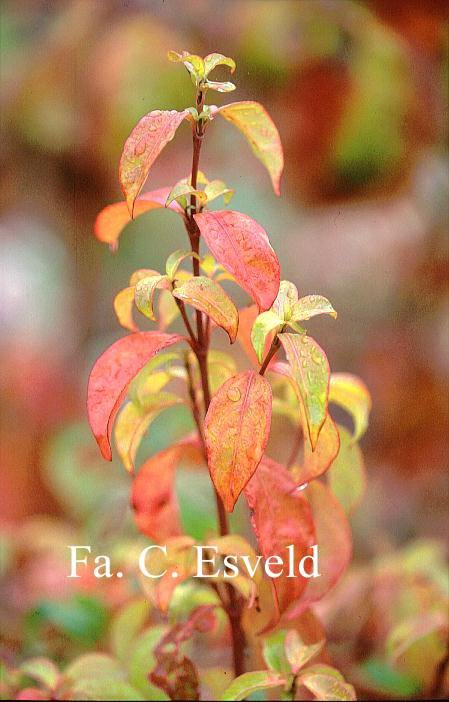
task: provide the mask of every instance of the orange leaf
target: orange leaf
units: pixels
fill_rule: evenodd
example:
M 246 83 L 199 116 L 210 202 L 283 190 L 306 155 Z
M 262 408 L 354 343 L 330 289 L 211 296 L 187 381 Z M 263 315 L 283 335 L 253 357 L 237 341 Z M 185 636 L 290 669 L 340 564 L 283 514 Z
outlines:
M 108 243 L 113 251 L 117 250 L 119 237 L 125 227 L 131 220 L 126 202 L 121 201 L 107 206 L 97 215 L 94 227 L 95 237 L 103 242 Z M 166 187 L 150 192 L 143 193 L 135 202 L 133 216 L 134 218 L 150 210 L 165 207 L 166 200 L 170 191 L 170 187 Z M 176 203 L 172 203 L 169 208 L 182 214 L 182 210 Z
M 176 467 L 185 454 L 189 454 L 193 449 L 197 453 L 201 450 L 197 435 L 190 435 L 174 445 L 154 455 L 142 465 L 133 483 L 131 498 L 135 519 L 138 527 L 141 532 L 158 543 L 164 543 L 166 539 L 182 534 L 174 486 Z
M 275 194 L 280 196 L 280 179 L 284 166 L 282 145 L 278 131 L 272 119 L 264 107 L 256 101 L 241 101 L 222 106 L 216 112 L 236 126 L 247 139 L 256 157 L 262 162 L 269 172 Z
M 271 421 L 271 409 L 272 397 L 271 388 L 267 380 L 253 371 L 249 371 L 233 376 L 222 385 L 212 400 L 207 413 L 204 427 L 209 469 L 212 480 L 225 505 L 226 510 L 231 512 L 239 495 L 256 469 L 261 459 L 268 440 Z
M 309 548 L 316 543 L 312 514 L 309 504 L 302 491 L 296 490 L 292 478 L 286 468 L 264 456 L 256 472 L 245 489 L 245 495 L 252 513 L 251 520 L 259 545 L 261 553 L 265 559 L 273 555 L 281 557 L 284 562 L 284 572 L 280 577 L 271 579 L 279 617 L 291 604 L 299 599 L 306 588 L 308 580 L 300 575 L 298 571 L 299 560 L 310 553 Z M 288 578 L 288 568 L 285 564 L 288 554 L 285 549 L 290 545 L 294 546 L 296 578 Z
M 148 361 L 160 351 L 186 338 L 176 334 L 169 334 L 151 331 L 131 334 L 120 339 L 110 346 L 97 360 L 90 374 L 88 386 L 88 397 L 87 401 L 89 422 L 104 459 L 112 460 L 110 439 L 113 422 L 130 382 Z
M 302 465 L 294 473 L 295 480 L 298 484 L 302 484 L 320 476 L 328 470 L 337 456 L 340 448 L 340 440 L 337 428 L 330 414 L 327 414 L 326 418 L 321 430 L 314 450 L 313 451 L 308 434 L 304 432 L 304 456 Z
M 316 543 L 318 547 L 320 577 L 309 579 L 307 588 L 301 600 L 288 611 L 287 618 L 293 619 L 327 594 L 344 573 L 351 559 L 352 551 L 352 540 L 351 531 L 345 514 L 338 501 L 327 487 L 319 481 L 313 481 L 302 492 L 311 507 L 316 533 Z
M 251 331 L 255 320 L 259 313 L 256 303 L 239 310 L 239 321 L 237 338 L 239 342 L 249 359 L 256 368 L 260 367 L 257 357 L 251 342 Z
M 125 143 L 120 163 L 119 174 L 122 189 L 124 193 L 130 215 L 134 217 L 134 204 L 147 178 L 150 168 L 167 143 L 172 140 L 180 123 L 190 114 L 188 110 L 178 112 L 174 110 L 166 111 L 154 110 L 146 115 L 138 122 Z
M 264 311 L 270 308 L 278 292 L 280 281 L 280 269 L 278 259 L 269 242 L 266 232 L 257 222 L 247 215 L 234 211 L 213 211 L 195 215 L 195 219 L 208 247 L 215 258 L 233 275 L 237 282 L 254 300 L 259 306 L 260 311 Z

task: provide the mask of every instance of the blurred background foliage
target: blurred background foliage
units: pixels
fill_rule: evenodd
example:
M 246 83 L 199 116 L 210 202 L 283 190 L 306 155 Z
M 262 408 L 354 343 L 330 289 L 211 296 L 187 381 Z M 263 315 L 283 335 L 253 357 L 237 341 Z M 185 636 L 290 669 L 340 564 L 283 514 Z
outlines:
M 320 292 L 332 301 L 339 314 L 336 324 L 313 320 L 313 333 L 325 347 L 333 369 L 361 374 L 372 392 L 373 410 L 369 432 L 363 442 L 368 476 L 368 493 L 352 519 L 355 544 L 354 563 L 346 578 L 319 608 L 334 660 L 363 697 L 428 695 L 444 653 L 440 614 L 447 591 L 444 540 L 447 533 L 448 379 L 448 224 L 447 107 L 448 41 L 446 5 L 438 0 L 353 0 L 253 1 L 60 0 L 5 0 L 1 7 L 1 134 L 2 138 L 0 276 L 1 435 L 3 542 L 2 612 L 4 639 L 2 654 L 8 664 L 30 655 L 49 655 L 62 664 L 89 648 L 105 649 L 105 635 L 118 607 L 142 592 L 129 564 L 129 577 L 104 583 L 89 576 L 69 582 L 67 544 L 88 543 L 126 566 L 137 545 L 147 541 L 137 536 L 128 507 L 129 480 L 117 462 L 104 464 L 85 423 L 86 376 L 98 352 L 122 334 L 112 312 L 112 299 L 136 267 L 159 268 L 173 249 L 185 246 L 182 226 L 165 211 L 150 212 L 128 226 L 115 257 L 92 237 L 95 214 L 106 204 L 121 199 L 116 168 L 125 138 L 141 115 L 155 108 L 184 108 L 192 103 L 192 87 L 181 69 L 166 61 L 166 50 L 220 51 L 237 59 L 235 100 L 254 99 L 265 104 L 281 131 L 286 160 L 281 199 L 273 197 L 267 177 L 236 131 L 224 124 L 211 125 L 201 165 L 209 178 L 222 177 L 236 192 L 232 207 L 255 217 L 266 228 L 281 261 L 283 277 L 295 280 L 301 294 Z M 189 533 L 201 538 L 215 525 L 204 472 L 178 471 L 183 523 Z M 183 129 L 155 165 L 150 188 L 172 184 L 189 172 L 191 147 L 188 129 Z M 160 449 L 192 428 L 187 411 L 176 407 L 154 425 L 140 455 Z M 270 455 L 282 456 L 288 443 L 282 422 L 276 422 Z M 244 293 L 232 289 L 236 301 L 246 303 Z M 236 513 L 236 525 L 242 529 L 244 514 Z

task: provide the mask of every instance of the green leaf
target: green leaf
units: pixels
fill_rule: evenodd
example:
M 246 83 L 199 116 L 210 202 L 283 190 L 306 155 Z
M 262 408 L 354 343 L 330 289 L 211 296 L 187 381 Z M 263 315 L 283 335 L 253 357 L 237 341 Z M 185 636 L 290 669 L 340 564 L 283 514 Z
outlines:
M 280 196 L 279 185 L 284 163 L 282 145 L 278 131 L 270 116 L 261 104 L 251 101 L 243 101 L 229 104 L 218 108 L 217 113 L 232 123 L 241 131 L 248 141 L 256 157 L 262 162 L 269 172 L 275 193 Z
M 60 679 L 60 674 L 59 670 L 53 661 L 43 657 L 30 659 L 21 664 L 19 669 L 22 674 L 40 683 L 49 690 L 54 690 L 57 686 Z
M 384 695 L 389 696 L 391 695 L 400 699 L 410 699 L 416 696 L 420 691 L 422 687 L 421 683 L 408 675 L 402 673 L 395 670 L 386 662 L 375 657 L 371 657 L 359 666 L 359 671 L 369 688 L 373 687 Z
M 251 341 L 259 362 L 261 364 L 263 360 L 267 338 L 274 330 L 278 331 L 283 325 L 283 320 L 279 318 L 277 314 L 270 310 L 269 310 L 258 315 L 253 325 L 251 333 Z
M 132 686 L 124 680 L 109 680 L 101 679 L 97 680 L 93 678 L 86 680 L 78 680 L 71 690 L 71 694 L 77 695 L 71 699 L 82 699 L 98 701 L 108 701 L 113 699 L 118 702 L 125 701 L 139 701 L 147 699 L 142 695 Z
M 328 405 L 328 394 L 330 370 L 326 355 L 319 345 L 309 336 L 284 333 L 278 336 L 286 353 L 287 359 L 292 371 L 297 390 L 305 411 L 307 427 L 313 451 L 315 449 L 319 434 L 326 418 Z
M 308 295 L 298 300 L 293 306 L 291 313 L 291 319 L 294 321 L 298 321 L 307 320 L 319 314 L 328 314 L 336 319 L 337 315 L 330 302 L 325 297 L 318 295 Z
M 155 321 L 155 317 L 153 309 L 154 295 L 157 288 L 171 289 L 171 283 L 167 275 L 157 275 L 144 278 L 136 283 L 134 297 L 135 303 L 139 311 L 153 321 Z
M 195 189 L 184 180 L 176 184 L 168 195 L 165 205 L 167 208 L 174 201 L 178 202 L 185 211 L 188 205 L 187 197 L 194 195 L 196 198 L 199 205 L 203 206 L 207 204 L 207 196 L 204 191 L 202 191 Z
M 145 404 L 147 397 L 160 391 L 168 383 L 170 379 L 176 375 L 174 368 L 174 363 L 181 360 L 180 354 L 174 351 L 169 351 L 158 354 L 151 359 L 134 378 L 131 382 L 128 388 L 128 396 L 130 400 L 141 404 Z
M 291 673 L 291 667 L 286 655 L 285 644 L 287 630 L 281 629 L 276 631 L 265 639 L 263 645 L 263 657 L 268 667 L 273 671 L 277 673 L 281 673 L 286 675 Z
M 321 651 L 325 643 L 324 640 L 312 645 L 308 645 L 304 644 L 296 630 L 288 630 L 285 640 L 285 652 L 293 673 L 297 674 L 300 669 Z
M 358 444 L 354 443 L 352 438 L 348 431 L 342 426 L 338 426 L 338 430 L 340 438 L 340 449 L 327 474 L 328 483 L 331 490 L 338 500 L 347 514 L 351 513 L 358 504 L 362 498 L 366 488 L 366 479 L 364 461 L 363 456 Z
M 104 680 L 119 680 L 125 678 L 125 673 L 119 661 L 109 655 L 101 653 L 88 653 L 77 658 L 69 664 L 64 673 L 66 680 L 71 683 L 75 683 L 79 680 L 99 679 Z
M 195 258 L 200 261 L 200 256 L 196 253 L 192 251 L 180 250 L 176 250 L 167 258 L 166 265 L 166 273 L 169 279 L 173 281 L 176 275 L 176 273 L 182 261 L 190 257 Z
M 318 666 L 313 666 L 303 671 L 297 678 L 297 682 L 305 687 L 314 694 L 316 699 L 326 701 L 349 701 L 356 700 L 355 690 L 352 685 L 345 683 L 343 678 L 339 672 L 329 666 L 320 665 Z
M 218 283 L 204 276 L 196 276 L 188 280 L 181 285 L 176 287 L 173 292 L 173 296 L 191 305 L 211 318 L 214 322 L 228 333 L 231 343 L 234 343 L 237 335 L 238 325 L 238 312 L 233 302 Z
M 223 65 L 227 66 L 231 69 L 231 73 L 235 73 L 236 65 L 235 61 L 231 58 L 219 53 L 212 53 L 207 55 L 204 59 L 204 65 L 205 73 L 206 77 L 216 66 Z
M 62 601 L 52 600 L 43 600 L 33 612 L 33 624 L 50 623 L 61 631 L 67 636 L 84 645 L 93 645 L 103 637 L 106 626 L 107 615 L 105 609 L 101 603 L 91 596 L 76 594 L 71 599 Z
M 347 373 L 332 373 L 330 381 L 329 394 L 329 401 L 337 404 L 345 410 L 352 416 L 354 423 L 354 433 L 352 441 L 355 442 L 361 438 L 367 429 L 369 416 L 371 408 L 371 399 L 370 394 L 366 386 L 357 376 Z
M 149 682 L 148 675 L 153 669 L 156 663 L 153 651 L 166 631 L 166 627 L 160 626 L 151 627 L 141 634 L 129 651 L 128 664 L 128 672 L 130 683 L 148 700 L 156 700 L 161 701 L 169 699 L 164 692 Z
M 293 307 L 298 302 L 298 292 L 296 286 L 289 281 L 281 279 L 278 293 L 272 305 L 272 311 L 277 314 L 278 317 L 285 321 L 290 321 L 292 314 Z
M 254 672 L 245 673 L 234 680 L 222 695 L 221 700 L 225 701 L 236 700 L 243 700 L 250 694 L 259 690 L 265 690 L 285 685 L 287 681 L 287 677 L 279 674 L 268 671 L 258 671 Z
M 109 635 L 111 650 L 118 659 L 124 663 L 127 661 L 130 649 L 133 642 L 144 625 L 148 618 L 151 608 L 148 600 L 144 598 L 139 598 L 124 605 L 115 616 L 111 624 Z

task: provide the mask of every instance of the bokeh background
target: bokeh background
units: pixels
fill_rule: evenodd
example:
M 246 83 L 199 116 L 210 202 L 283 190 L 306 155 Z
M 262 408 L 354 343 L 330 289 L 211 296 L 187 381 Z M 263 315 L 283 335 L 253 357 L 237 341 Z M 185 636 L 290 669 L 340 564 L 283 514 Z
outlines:
M 269 179 L 238 133 L 227 123 L 211 125 L 201 166 L 210 178 L 221 177 L 236 191 L 232 206 L 256 218 L 267 230 L 281 262 L 282 276 L 295 281 L 301 294 L 317 292 L 329 297 L 339 314 L 337 322 L 317 319 L 310 328 L 328 353 L 332 369 L 357 373 L 364 378 L 374 398 L 370 427 L 363 443 L 368 479 L 367 495 L 353 518 L 355 561 L 344 585 L 322 609 L 335 658 L 364 695 L 418 695 L 429 689 L 442 649 L 437 635 L 424 649 L 438 651 L 418 669 L 402 669 L 389 659 L 386 643 L 391 628 L 405 612 L 433 611 L 444 570 L 448 498 L 448 395 L 449 353 L 447 100 L 448 42 L 446 3 L 438 0 L 304 1 L 136 0 L 4 0 L 1 6 L 1 123 L 0 318 L 2 510 L 4 571 L 2 594 L 5 638 L 2 651 L 8 661 L 19 655 L 50 654 L 62 661 L 89 646 L 100 646 L 111 609 L 124 600 L 123 585 L 105 586 L 83 580 L 77 590 L 66 579 L 66 544 L 88 543 L 120 550 L 135 532 L 127 510 L 129 482 L 118 462 L 103 465 L 87 428 L 85 413 L 86 378 L 95 356 L 122 333 L 113 314 L 112 301 L 136 267 L 160 267 L 170 251 L 185 245 L 181 224 L 164 211 L 149 213 L 127 226 L 115 255 L 93 238 L 93 222 L 100 208 L 121 198 L 116 169 L 124 141 L 137 120 L 153 108 L 184 108 L 192 103 L 192 86 L 183 70 L 165 60 L 168 49 L 226 53 L 237 61 L 235 100 L 254 99 L 265 104 L 280 129 L 286 161 L 280 200 L 271 193 Z M 189 173 L 191 147 L 189 129 L 183 128 L 154 166 L 150 188 L 171 184 Z M 158 449 L 190 427 L 187 413 L 176 410 L 155 426 L 144 450 Z M 207 522 L 207 495 L 184 479 L 185 508 L 199 533 Z M 277 424 L 272 454 L 283 451 L 283 427 Z M 229 97 L 216 94 L 208 99 L 222 105 Z M 358 617 L 346 616 L 356 606 Z

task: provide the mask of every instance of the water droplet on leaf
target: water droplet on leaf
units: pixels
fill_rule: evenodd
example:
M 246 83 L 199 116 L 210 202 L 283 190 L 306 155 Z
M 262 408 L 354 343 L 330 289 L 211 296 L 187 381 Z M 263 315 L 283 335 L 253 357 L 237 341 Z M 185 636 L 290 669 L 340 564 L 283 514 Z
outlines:
M 228 390 L 227 395 L 228 399 L 233 402 L 237 402 L 241 398 L 241 394 L 240 390 L 236 387 L 232 387 Z

